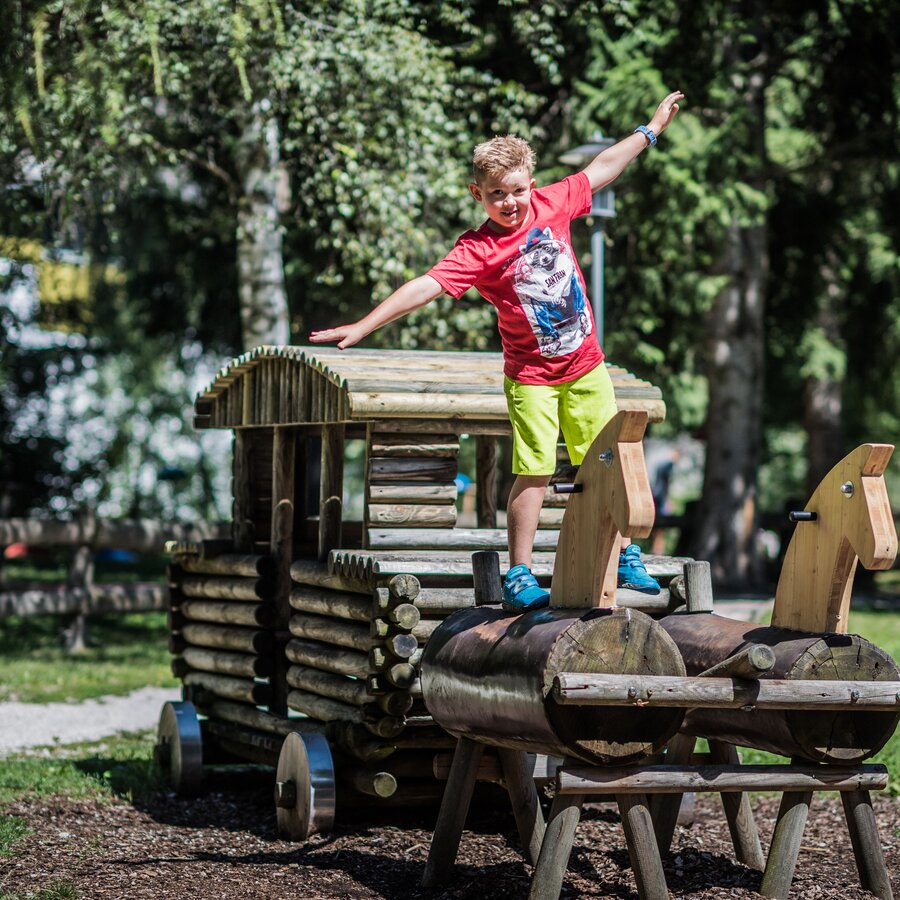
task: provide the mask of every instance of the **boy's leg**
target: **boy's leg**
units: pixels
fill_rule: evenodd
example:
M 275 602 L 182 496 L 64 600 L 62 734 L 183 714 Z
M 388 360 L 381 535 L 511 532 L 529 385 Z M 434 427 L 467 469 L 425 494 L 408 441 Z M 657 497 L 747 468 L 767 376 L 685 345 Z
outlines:
M 531 568 L 533 545 L 546 487 L 549 483 L 551 475 L 518 475 L 510 492 L 507 507 L 507 521 L 510 568 L 521 565 Z
M 508 543 L 510 554 L 510 568 L 504 580 L 503 597 L 506 608 L 521 610 L 547 606 L 550 593 L 539 587 L 530 569 L 533 545 L 545 489 L 556 466 L 556 449 L 559 433 L 558 406 L 559 389 L 555 386 L 519 384 L 507 378 L 504 383 L 513 437 L 512 472 L 517 476 L 507 504 Z

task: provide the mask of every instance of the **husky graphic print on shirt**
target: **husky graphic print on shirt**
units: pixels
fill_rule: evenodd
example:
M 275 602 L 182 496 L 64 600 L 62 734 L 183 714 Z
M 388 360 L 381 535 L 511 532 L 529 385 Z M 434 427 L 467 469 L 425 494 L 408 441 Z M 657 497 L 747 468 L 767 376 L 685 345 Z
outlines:
M 515 290 L 533 330 L 541 355 L 547 357 L 564 356 L 576 350 L 591 331 L 591 321 L 585 307 L 585 296 L 576 270 L 572 253 L 566 242 L 554 239 L 551 229 L 533 227 L 527 233 L 525 243 L 520 246 L 520 254 L 514 265 L 513 280 Z

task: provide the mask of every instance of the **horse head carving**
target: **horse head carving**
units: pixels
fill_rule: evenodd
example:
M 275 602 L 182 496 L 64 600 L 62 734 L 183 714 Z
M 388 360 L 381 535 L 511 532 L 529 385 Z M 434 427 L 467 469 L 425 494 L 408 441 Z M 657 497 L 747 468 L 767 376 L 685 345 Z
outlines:
M 815 514 L 797 525 L 787 551 L 777 587 L 772 620 L 772 625 L 812 632 L 846 632 L 853 580 L 858 560 L 866 569 L 888 569 L 897 555 L 898 539 L 883 475 L 894 448 L 887 444 L 864 444 L 857 448 L 833 468 L 817 488 L 806 507 L 806 512 Z
M 569 499 L 560 532 L 551 587 L 551 607 L 610 607 L 615 605 L 618 557 L 622 536 L 647 537 L 654 523 L 655 510 L 644 457 L 642 441 L 649 417 L 645 411 L 620 411 L 605 427 L 592 444 L 576 476 L 575 485 L 580 487 Z

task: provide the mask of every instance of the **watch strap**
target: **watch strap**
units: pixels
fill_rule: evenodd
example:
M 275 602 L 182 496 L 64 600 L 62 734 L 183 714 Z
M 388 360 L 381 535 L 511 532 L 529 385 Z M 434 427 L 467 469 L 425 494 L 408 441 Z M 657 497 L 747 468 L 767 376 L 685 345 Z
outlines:
M 633 133 L 642 133 L 651 147 L 657 145 L 657 137 L 653 131 L 646 125 L 639 125 L 634 131 Z

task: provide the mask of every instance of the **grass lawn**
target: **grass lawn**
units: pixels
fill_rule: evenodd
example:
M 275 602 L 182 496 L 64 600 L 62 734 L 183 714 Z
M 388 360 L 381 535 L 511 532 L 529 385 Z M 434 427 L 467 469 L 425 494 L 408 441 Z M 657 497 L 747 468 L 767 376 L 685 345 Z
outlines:
M 0 701 L 45 702 L 88 699 L 108 695 L 123 695 L 144 686 L 175 687 L 179 682 L 171 675 L 165 614 L 159 612 L 92 617 L 89 621 L 89 648 L 83 653 L 73 654 L 66 651 L 59 640 L 64 618 L 51 616 L 0 619 L 0 658 L 3 674 L 0 684 Z
M 155 731 L 121 734 L 98 741 L 24 751 L 5 758 L 0 766 L 0 809 L 19 799 L 59 796 L 108 800 L 115 796 L 131 800 L 148 795 L 165 788 L 165 780 L 154 759 Z M 25 834 L 13 822 L 4 831 L 0 829 L 0 853 Z

